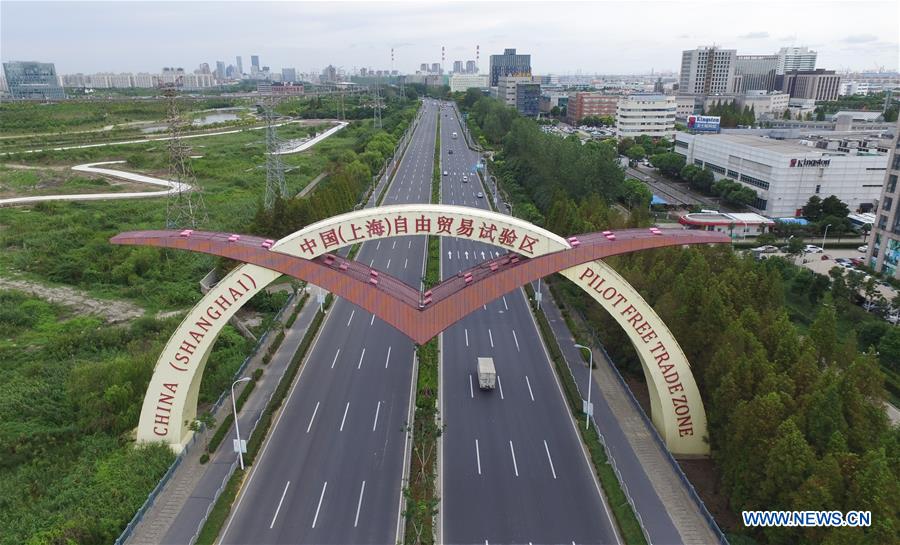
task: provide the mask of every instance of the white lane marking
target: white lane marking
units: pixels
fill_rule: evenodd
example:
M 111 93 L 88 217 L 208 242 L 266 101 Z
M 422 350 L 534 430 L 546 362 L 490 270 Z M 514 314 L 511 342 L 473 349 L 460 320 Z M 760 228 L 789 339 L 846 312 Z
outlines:
M 396 240 L 394 240 L 392 245 L 392 249 L 395 249 L 396 244 Z
M 373 314 L 370 320 L 370 326 L 372 326 L 374 322 L 375 316 L 374 314 Z
M 344 426 L 349 407 L 350 402 L 348 401 L 346 405 L 339 431 L 342 431 Z
M 334 368 L 336 361 L 338 358 L 340 351 L 340 349 L 338 349 L 336 353 L 332 363 L 331 368 Z
M 405 258 L 404 263 L 404 269 L 406 269 L 407 268 L 408 258 Z
M 492 336 L 492 333 L 490 329 L 488 329 L 490 342 L 491 348 L 494 348 L 494 344 Z
M 365 488 L 366 481 L 362 481 L 362 482 L 355 519 L 354 523 L 354 527 L 357 527 L 363 496 Z
M 385 363 L 385 367 L 386 369 L 388 368 L 391 352 L 391 346 L 389 346 Z
M 351 314 L 349 318 L 347 324 L 347 326 L 348 328 L 355 314 L 355 309 L 351 311 Z
M 501 400 L 505 399 L 503 394 L 502 383 L 500 380 L 500 374 L 496 375 L 497 381 L 499 388 L 499 389 Z
M 380 410 L 380 406 L 381 402 L 379 401 L 378 401 L 372 430 L 375 431 L 377 426 L 378 418 Z
M 380 243 L 381 241 L 379 240 L 376 246 L 376 250 L 378 250 L 380 247 Z
M 327 486 L 327 481 L 325 481 L 320 497 L 315 515 L 312 524 L 312 528 L 315 528 L 319 513 L 324 496 Z
M 511 440 L 509 442 L 512 459 L 514 466 L 515 475 L 518 477 L 519 476 L 516 459 L 513 444 Z
M 518 351 L 520 351 L 519 342 L 518 344 L 517 336 L 515 330 L 512 330 L 512 332 L 517 350 Z
M 387 262 L 386 269 L 390 267 L 391 259 L 389 258 Z
M 408 243 L 408 248 L 411 248 L 411 239 Z
M 557 479 L 557 477 L 551 455 L 550 454 L 548 445 L 546 440 L 543 441 L 548 460 L 552 473 L 554 479 Z
M 531 389 L 530 381 L 527 375 L 525 377 L 530 396 L 531 400 L 534 401 L 535 401 L 533 394 L 532 387 Z
M 467 328 L 464 329 L 465 337 L 465 341 L 467 348 L 469 345 L 469 340 L 468 335 Z
M 277 518 L 288 488 L 290 484 L 290 481 L 287 481 L 281 497 L 273 517 L 272 521 L 270 525 L 270 529 L 272 529 Z
M 487 310 L 486 305 L 485 303 L 483 306 L 483 310 L 487 311 L 485 310 Z
M 507 302 L 505 298 L 505 296 L 502 297 L 505 309 L 506 310 L 508 311 L 509 309 Z
M 480 458 L 480 454 L 479 445 L 478 439 L 475 439 L 476 458 L 477 462 L 477 467 L 478 475 L 482 474 Z
M 370 262 L 369 268 L 370 267 L 372 267 L 374 262 L 374 257 Z
M 312 415 L 307 428 L 306 433 L 309 433 L 312 425 L 316 416 L 318 408 L 319 408 L 320 402 L 317 402 L 314 411 L 313 415 Z
M 472 376 L 473 375 L 469 374 L 470 398 L 474 398 L 473 381 Z

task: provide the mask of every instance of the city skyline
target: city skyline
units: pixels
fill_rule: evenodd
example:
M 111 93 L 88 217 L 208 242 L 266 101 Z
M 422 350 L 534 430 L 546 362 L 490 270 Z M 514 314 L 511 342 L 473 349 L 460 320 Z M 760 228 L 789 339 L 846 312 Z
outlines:
M 564 3 L 535 2 L 519 4 L 467 2 L 418 4 L 400 3 L 326 3 L 118 2 L 66 2 L 2 2 L 1 7 L 2 61 L 35 60 L 55 63 L 59 73 L 123 72 L 156 72 L 163 66 L 181 66 L 190 72 L 201 63 L 233 62 L 235 56 L 259 55 L 261 64 L 275 71 L 292 67 L 301 72 L 318 71 L 330 64 L 349 72 L 360 68 L 391 69 L 390 48 L 394 48 L 394 69 L 412 74 L 422 62 L 440 62 L 441 46 L 447 47 L 443 70 L 450 72 L 454 61 L 475 59 L 475 45 L 480 45 L 479 71 L 486 72 L 490 56 L 510 47 L 531 55 L 534 73 L 628 74 L 678 71 L 682 50 L 713 44 L 738 50 L 738 54 L 773 54 L 782 46 L 803 45 L 819 51 L 818 66 L 836 70 L 898 70 L 898 46 L 894 25 L 897 18 L 872 15 L 898 12 L 898 5 L 888 2 L 857 2 L 851 5 L 834 2 L 798 3 L 805 16 L 770 17 L 785 4 L 737 2 L 620 2 Z M 234 27 L 233 20 L 261 20 L 268 24 Z M 703 21 L 720 20 L 728 24 L 697 26 L 700 13 Z M 221 28 L 229 28 L 228 39 L 215 40 Z M 581 10 L 584 16 L 571 18 L 572 10 Z M 634 26 L 618 22 L 634 20 Z M 649 8 L 656 16 L 646 17 Z

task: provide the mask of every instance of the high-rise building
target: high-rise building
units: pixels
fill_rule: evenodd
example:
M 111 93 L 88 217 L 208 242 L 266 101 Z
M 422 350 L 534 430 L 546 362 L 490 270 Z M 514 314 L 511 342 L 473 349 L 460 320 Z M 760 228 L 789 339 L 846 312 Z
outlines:
M 66 99 L 65 93 L 58 80 L 54 64 L 31 61 L 11 61 L 3 64 L 4 72 L 9 92 L 13 98 L 51 100 Z
M 810 99 L 816 101 L 834 101 L 838 99 L 840 89 L 841 77 L 832 70 L 817 69 L 812 71 L 790 71 L 781 76 L 781 90 L 789 94 L 792 99 Z
M 282 81 L 287 82 L 296 82 L 297 78 L 296 69 L 294 68 L 282 68 Z
M 420 68 L 420 72 L 424 74 L 428 72 L 429 71 L 428 64 L 426 63 L 421 63 Z
M 869 240 L 866 263 L 876 271 L 898 279 L 900 269 L 900 218 L 898 211 L 900 207 L 900 187 L 897 182 L 900 175 L 900 124 L 895 132 L 881 194 L 875 214 L 876 219 Z
M 627 137 L 633 138 L 644 135 L 657 138 L 673 139 L 675 133 L 676 97 L 669 95 L 635 95 L 622 96 L 617 103 L 616 124 L 616 136 L 620 139 Z
M 242 58 L 241 56 L 237 56 L 235 57 L 236 63 L 237 76 L 240 77 L 243 73 Z
M 431 66 L 430 72 L 433 74 L 440 74 L 443 72 L 442 71 L 440 63 L 432 63 Z
M 453 64 L 453 72 L 456 73 L 463 73 L 463 62 L 460 60 L 456 60 Z
M 226 77 L 226 67 L 224 61 L 216 61 L 216 77 L 217 81 L 221 83 L 221 82 L 225 81 Z
M 735 68 L 734 87 L 731 92 L 740 93 L 756 90 L 771 91 L 775 89 L 775 78 L 780 57 L 776 55 L 737 55 L 735 61 Z
M 499 78 L 505 76 L 531 76 L 531 71 L 530 54 L 517 54 L 515 48 L 507 48 L 502 55 L 490 55 L 490 87 L 497 87 Z
M 776 74 L 781 75 L 791 71 L 810 71 L 815 70 L 816 66 L 817 52 L 809 50 L 808 47 L 782 47 L 777 54 L 779 59 Z
M 683 51 L 679 88 L 679 94 L 699 94 L 706 95 L 731 93 L 735 71 L 736 49 L 720 49 L 713 46 Z
M 477 68 L 476 64 L 474 60 L 467 60 L 466 63 L 466 67 L 465 72 L 468 74 L 473 74 L 477 73 Z
M 539 112 L 539 107 L 541 90 L 539 83 L 517 83 L 515 86 L 515 107 L 520 114 L 527 117 L 536 117 Z
M 515 107 L 517 98 L 516 87 L 519 84 L 527 84 L 532 83 L 532 77 L 529 75 L 525 76 L 502 76 L 498 78 L 496 89 L 496 97 L 502 101 L 508 106 Z
M 258 55 L 251 55 L 251 70 L 255 68 L 258 72 L 260 68 L 259 57 Z
M 329 65 L 322 71 L 321 80 L 322 83 L 332 83 L 338 80 L 336 68 L 332 65 Z

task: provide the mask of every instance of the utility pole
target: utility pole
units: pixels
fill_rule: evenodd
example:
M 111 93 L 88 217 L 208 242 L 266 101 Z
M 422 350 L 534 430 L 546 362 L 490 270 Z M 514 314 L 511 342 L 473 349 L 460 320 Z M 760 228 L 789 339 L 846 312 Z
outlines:
M 173 229 L 195 228 L 208 220 L 207 213 L 202 195 L 202 190 L 195 177 L 190 162 L 190 150 L 181 138 L 183 129 L 177 102 L 178 87 L 181 83 L 181 78 L 177 77 L 173 82 L 160 84 L 163 94 L 167 99 L 167 121 L 170 137 L 168 142 L 169 160 L 169 179 L 177 185 L 167 193 L 166 206 L 166 228 Z
M 275 122 L 276 116 L 275 111 L 276 99 L 272 96 L 266 98 L 264 103 L 266 124 L 266 186 L 264 200 L 265 209 L 271 209 L 277 197 L 285 198 L 287 194 L 284 167 L 280 154 L 282 143 L 277 136 Z

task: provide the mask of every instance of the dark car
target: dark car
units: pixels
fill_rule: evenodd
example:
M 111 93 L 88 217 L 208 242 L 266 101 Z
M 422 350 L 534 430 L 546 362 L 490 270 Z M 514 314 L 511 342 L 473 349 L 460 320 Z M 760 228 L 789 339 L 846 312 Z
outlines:
M 452 155 L 453 154 L 453 150 L 451 149 L 449 150 L 448 151 L 448 155 Z

